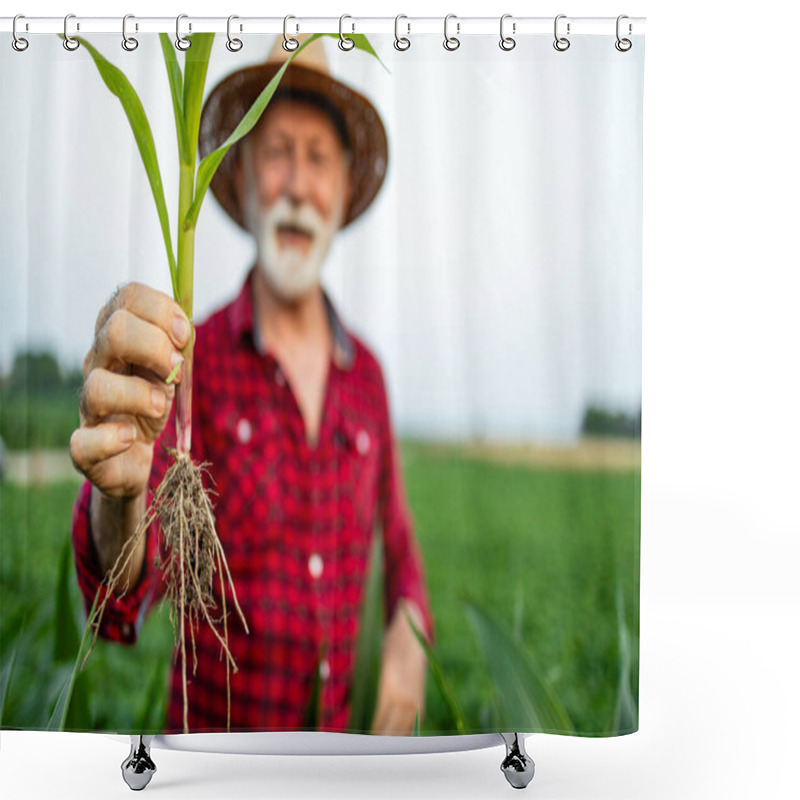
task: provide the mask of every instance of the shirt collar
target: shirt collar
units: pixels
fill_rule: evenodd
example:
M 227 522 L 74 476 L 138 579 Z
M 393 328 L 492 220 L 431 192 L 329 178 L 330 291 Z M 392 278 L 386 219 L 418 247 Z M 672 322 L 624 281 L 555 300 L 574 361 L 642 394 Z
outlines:
M 238 294 L 229 306 L 228 317 L 234 339 L 238 341 L 244 336 L 248 336 L 256 350 L 263 354 L 263 347 L 261 343 L 258 330 L 253 323 L 253 291 L 252 286 L 256 265 L 252 265 Z M 355 350 L 352 338 L 346 329 L 328 294 L 323 289 L 323 297 L 334 344 L 334 362 L 338 368 L 346 370 L 351 368 L 354 360 Z

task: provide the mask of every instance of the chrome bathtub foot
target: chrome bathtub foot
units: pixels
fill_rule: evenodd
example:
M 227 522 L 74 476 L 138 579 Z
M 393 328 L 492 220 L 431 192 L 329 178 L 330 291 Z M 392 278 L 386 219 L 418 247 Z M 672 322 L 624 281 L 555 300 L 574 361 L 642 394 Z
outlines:
M 149 783 L 156 770 L 156 766 L 150 756 L 150 744 L 154 736 L 131 735 L 131 748 L 130 753 L 121 766 L 123 778 L 131 789 L 137 791 L 144 789 Z
M 534 777 L 535 767 L 533 760 L 525 751 L 523 736 L 517 733 L 501 733 L 506 746 L 506 756 L 500 767 L 506 778 L 511 786 L 518 789 L 524 789 Z

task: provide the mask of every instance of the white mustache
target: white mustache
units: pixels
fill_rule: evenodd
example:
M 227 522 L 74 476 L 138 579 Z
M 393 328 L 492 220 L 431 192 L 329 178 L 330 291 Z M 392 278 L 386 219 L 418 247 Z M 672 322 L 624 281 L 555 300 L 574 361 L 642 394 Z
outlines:
M 278 228 L 287 226 L 295 228 L 315 238 L 326 229 L 326 223 L 315 209 L 310 204 L 306 203 L 299 207 L 292 205 L 285 196 L 281 196 L 272 206 L 264 210 L 264 220 L 272 232 L 276 232 Z

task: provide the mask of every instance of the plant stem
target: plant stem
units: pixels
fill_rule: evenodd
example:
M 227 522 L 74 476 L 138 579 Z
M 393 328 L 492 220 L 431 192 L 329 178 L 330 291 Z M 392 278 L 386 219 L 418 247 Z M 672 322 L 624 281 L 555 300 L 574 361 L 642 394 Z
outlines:
M 177 448 L 179 453 L 189 455 L 191 448 L 193 348 L 195 336 L 193 320 L 193 281 L 194 227 L 185 228 L 184 221 L 188 210 L 192 205 L 194 186 L 194 163 L 181 163 L 180 168 L 178 231 L 177 241 L 178 247 L 177 259 L 178 286 L 178 295 L 175 299 L 179 304 L 192 324 L 190 340 L 183 351 L 184 359 L 181 378 L 176 397 L 176 426 Z

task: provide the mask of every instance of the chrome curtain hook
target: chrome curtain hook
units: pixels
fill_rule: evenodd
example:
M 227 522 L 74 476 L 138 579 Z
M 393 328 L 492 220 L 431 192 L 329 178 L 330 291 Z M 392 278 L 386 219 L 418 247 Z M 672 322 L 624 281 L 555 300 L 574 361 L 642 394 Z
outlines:
M 18 14 L 13 18 L 12 29 L 12 46 L 16 51 L 21 52 L 27 49 L 29 45 L 28 40 L 17 35 L 17 20 L 26 18 L 22 14 Z
M 621 37 L 621 20 L 630 18 L 626 15 L 621 15 L 617 18 L 616 25 L 616 39 L 615 46 L 618 51 L 622 52 L 626 52 L 630 50 L 632 46 L 632 43 L 630 39 Z M 632 24 L 628 23 L 628 30 L 629 36 L 632 32 Z
M 282 45 L 285 50 L 290 52 L 296 50 L 299 46 L 299 41 L 295 38 L 288 36 L 287 28 L 289 19 L 295 19 L 297 18 L 291 15 L 287 15 L 284 19 L 283 30 L 283 40 Z
M 137 39 L 127 35 L 127 21 L 134 18 L 134 15 L 130 14 L 126 14 L 123 18 L 122 27 L 122 38 L 121 47 L 125 50 L 129 52 L 136 50 L 139 44 Z
M 243 46 L 243 42 L 238 38 L 232 38 L 231 33 L 231 24 L 233 19 L 239 19 L 238 15 L 232 15 L 228 17 L 227 24 L 227 35 L 226 48 L 231 52 L 237 52 L 241 50 Z
M 179 14 L 176 20 L 176 37 L 175 44 L 176 48 L 182 51 L 186 51 L 190 48 L 192 43 L 189 38 L 182 36 L 180 29 L 180 25 L 181 19 L 189 18 L 187 14 Z
M 70 36 L 68 32 L 68 22 L 70 18 L 75 18 L 76 14 L 67 14 L 64 19 L 64 38 L 63 47 L 70 52 L 75 51 L 80 46 L 80 42 L 75 38 Z
M 403 51 L 408 50 L 411 45 L 410 39 L 406 37 L 399 37 L 399 20 L 402 18 L 407 19 L 406 15 L 402 14 L 395 17 L 395 36 L 394 47 L 399 51 Z M 410 34 L 410 23 L 406 23 L 407 27 L 407 33 Z
M 345 14 L 340 17 L 339 24 L 339 36 L 340 38 L 338 44 L 343 51 L 350 51 L 355 47 L 355 43 L 353 39 L 348 37 L 345 37 L 343 33 L 343 23 L 345 19 L 352 19 L 351 15 Z M 355 27 L 354 22 L 352 25 L 354 31 Z
M 560 14 L 555 17 L 554 26 L 554 35 L 555 39 L 553 45 L 556 50 L 563 52 L 569 49 L 571 43 L 568 38 L 559 35 L 559 20 L 563 19 L 567 19 L 567 15 L 563 14 Z M 567 21 L 566 31 L 568 36 L 570 32 L 570 23 Z
M 500 40 L 499 45 L 502 50 L 507 51 L 513 50 L 516 45 L 516 40 L 509 36 L 504 36 L 504 24 L 506 19 L 512 18 L 512 14 L 503 14 L 500 20 Z M 515 23 L 512 23 L 512 32 L 516 32 L 515 27 Z
M 456 19 L 456 14 L 448 14 L 444 20 L 444 36 L 443 47 L 449 51 L 456 51 L 460 45 L 460 40 L 456 37 L 452 37 L 448 35 L 448 24 L 450 19 Z M 457 23 L 457 33 L 460 32 L 460 23 Z

